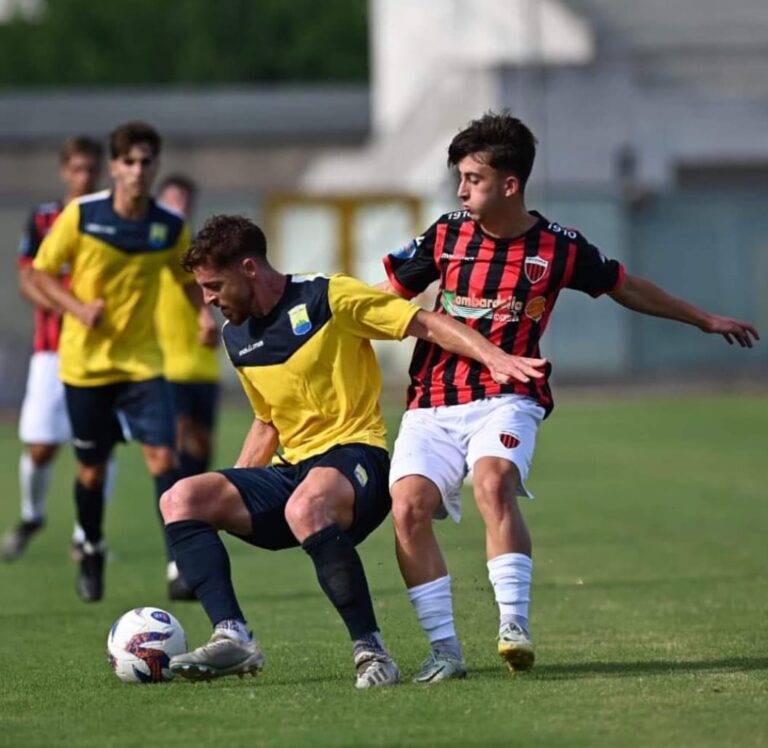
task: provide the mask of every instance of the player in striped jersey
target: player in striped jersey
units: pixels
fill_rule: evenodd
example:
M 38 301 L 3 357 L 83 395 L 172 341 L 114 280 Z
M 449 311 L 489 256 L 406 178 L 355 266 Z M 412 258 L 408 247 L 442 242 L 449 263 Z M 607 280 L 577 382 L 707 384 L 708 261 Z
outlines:
M 5 535 L 0 553 L 5 561 L 13 561 L 21 556 L 31 538 L 44 526 L 46 513 L 46 497 L 51 478 L 52 464 L 60 444 L 71 440 L 71 431 L 64 398 L 64 389 L 58 375 L 58 346 L 62 319 L 60 311 L 38 291 L 31 281 L 31 265 L 42 242 L 66 203 L 94 191 L 101 170 L 102 150 L 100 143 L 85 136 L 76 136 L 65 141 L 59 152 L 60 178 L 66 187 L 65 199 L 40 203 L 31 213 L 18 247 L 18 278 L 20 293 L 35 307 L 33 353 L 30 362 L 25 395 L 20 414 L 19 435 L 24 446 L 19 465 L 19 475 L 21 499 L 21 517 L 19 523 Z M 78 548 L 83 540 L 82 529 L 76 526 L 73 538 L 73 548 Z
M 530 536 L 516 498 L 529 495 L 524 484 L 530 467 L 538 425 L 554 408 L 547 377 L 528 381 L 499 384 L 467 358 L 448 353 L 435 343 L 419 340 L 411 361 L 408 405 L 394 449 L 390 476 L 398 562 L 417 616 L 430 641 L 430 654 L 414 681 L 426 683 L 464 676 L 466 671 L 454 624 L 450 577 L 433 530 L 432 516 L 460 519 L 460 487 L 467 472 L 472 472 L 476 502 L 485 522 L 488 572 L 500 613 L 498 652 L 512 671 L 531 669 L 535 657 L 528 616 L 532 568 Z M 633 311 L 680 321 L 750 348 L 758 332 L 748 323 L 708 313 L 669 294 L 643 278 L 627 274 L 619 262 L 606 258 L 576 230 L 565 228 L 526 208 L 523 192 L 534 162 L 536 141 L 530 130 L 512 115 L 488 113 L 455 136 L 448 150 L 448 165 L 458 168 L 461 210 L 444 215 L 406 248 L 385 258 L 388 280 L 381 287 L 409 299 L 439 280 L 436 310 L 472 327 L 510 354 L 539 358 L 539 343 L 561 289 L 571 288 L 596 297 L 604 294 Z

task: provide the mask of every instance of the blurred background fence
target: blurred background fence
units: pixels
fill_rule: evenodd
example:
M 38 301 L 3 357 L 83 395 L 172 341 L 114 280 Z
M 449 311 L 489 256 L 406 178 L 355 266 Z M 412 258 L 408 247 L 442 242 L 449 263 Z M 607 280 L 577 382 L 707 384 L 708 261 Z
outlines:
M 63 138 L 82 133 L 104 138 L 117 123 L 145 118 L 164 135 L 163 173 L 184 171 L 201 184 L 196 224 L 213 212 L 239 212 L 255 218 L 267 228 L 273 259 L 283 271 L 345 270 L 373 283 L 383 277 L 379 258 L 429 225 L 441 212 L 455 207 L 453 175 L 445 168 L 446 146 L 457 130 L 484 111 L 508 108 L 530 125 L 541 142 L 527 204 L 563 225 L 576 227 L 608 255 L 696 304 L 768 327 L 768 6 L 764 0 L 679 0 L 674 4 L 648 0 L 335 0 L 326 3 L 171 0 L 162 4 L 125 0 L 101 7 L 81 0 L 0 0 L 0 228 L 7 270 L 0 275 L 0 407 L 19 404 L 30 346 L 31 313 L 15 291 L 14 248 L 24 219 L 34 202 L 58 196 L 56 149 Z M 763 382 L 768 371 L 768 345 L 744 352 L 686 328 L 628 313 L 611 302 L 564 293 L 545 340 L 545 352 L 554 359 L 557 381 L 681 381 Z M 403 383 L 409 344 L 380 346 L 388 384 Z

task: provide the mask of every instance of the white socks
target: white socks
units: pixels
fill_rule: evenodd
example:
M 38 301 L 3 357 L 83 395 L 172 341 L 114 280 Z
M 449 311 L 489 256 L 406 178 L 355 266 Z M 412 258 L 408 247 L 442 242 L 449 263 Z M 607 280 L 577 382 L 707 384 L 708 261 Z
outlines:
M 52 474 L 51 463 L 42 467 L 37 467 L 28 453 L 23 450 L 19 463 L 19 476 L 21 496 L 21 519 L 26 522 L 38 522 L 43 520 L 45 515 L 45 500 Z
M 231 639 L 245 643 L 251 643 L 253 640 L 252 632 L 249 630 L 246 622 L 236 619 L 225 619 L 216 624 L 214 632 L 225 636 Z
M 40 467 L 35 464 L 26 449 L 21 454 L 19 462 L 20 501 L 21 519 L 26 522 L 38 522 L 45 519 L 46 509 L 46 498 L 52 477 L 53 467 L 53 460 Z M 104 498 L 105 504 L 109 501 L 115 485 L 117 470 L 117 462 L 113 455 L 107 464 L 104 488 Z M 75 522 L 73 530 L 72 543 L 81 544 L 85 541 L 85 536 L 81 527 Z
M 456 635 L 453 613 L 451 585 L 451 577 L 447 575 L 434 580 L 408 589 L 408 594 L 420 624 L 429 637 L 430 643 L 447 639 L 456 640 Z
M 516 623 L 527 631 L 528 625 L 531 579 L 532 575 L 532 559 L 528 556 L 518 553 L 508 553 L 495 557 L 487 562 L 489 578 L 494 590 L 496 601 L 499 607 L 501 625 L 512 622 Z

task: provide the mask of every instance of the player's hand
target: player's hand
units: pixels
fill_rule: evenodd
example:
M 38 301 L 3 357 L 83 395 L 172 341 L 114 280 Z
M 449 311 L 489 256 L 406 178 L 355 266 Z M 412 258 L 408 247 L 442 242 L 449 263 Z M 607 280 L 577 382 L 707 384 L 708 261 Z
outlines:
M 82 304 L 77 316 L 81 323 L 89 329 L 94 329 L 99 325 L 102 319 L 105 306 L 104 299 L 95 299 L 97 300 Z
M 488 368 L 494 381 L 501 384 L 507 384 L 514 380 L 525 384 L 532 379 L 544 378 L 547 359 L 543 358 L 532 358 L 510 355 L 499 351 L 498 357 L 488 364 Z
M 701 325 L 702 331 L 712 334 L 721 334 L 731 346 L 735 340 L 741 347 L 753 348 L 753 340 L 759 340 L 759 335 L 755 327 L 751 324 L 738 320 L 726 317 L 715 315 L 709 315 L 705 323 Z
M 219 330 L 218 325 L 209 308 L 205 306 L 201 308 L 198 317 L 198 340 L 201 345 L 213 348 L 217 346 L 219 341 Z

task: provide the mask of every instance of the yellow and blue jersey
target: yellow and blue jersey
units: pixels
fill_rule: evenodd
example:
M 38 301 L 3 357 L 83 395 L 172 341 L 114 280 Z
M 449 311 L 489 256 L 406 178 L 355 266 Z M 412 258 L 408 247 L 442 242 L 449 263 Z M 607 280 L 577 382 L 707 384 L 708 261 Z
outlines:
M 216 383 L 219 378 L 219 363 L 217 349 L 198 343 L 199 326 L 197 310 L 191 304 L 184 290 L 175 280 L 170 270 L 166 269 L 161 272 L 160 293 L 155 318 L 157 332 L 164 359 L 164 377 L 170 381 L 184 383 Z
M 295 463 L 325 452 L 335 445 L 359 443 L 386 448 L 386 431 L 379 404 L 381 376 L 370 339 L 401 340 L 419 307 L 401 298 L 381 292 L 349 276 L 289 275 L 283 295 L 273 310 L 263 318 L 250 317 L 240 325 L 225 324 L 223 331 L 224 344 L 252 406 L 257 419 L 274 425 L 278 433 L 285 461 Z
M 163 359 L 156 332 L 154 318 L 159 292 L 161 271 L 167 267 L 178 285 L 195 281 L 181 266 L 181 259 L 189 244 L 189 232 L 183 218 L 152 201 L 147 215 L 143 220 L 126 220 L 114 211 L 111 192 L 107 191 L 83 197 L 68 204 L 42 243 L 33 264 L 36 269 L 58 275 L 65 266 L 69 266 L 71 275 L 70 290 L 81 302 L 88 303 L 102 298 L 105 304 L 101 323 L 90 330 L 71 314 L 65 314 L 60 341 L 60 376 L 65 383 L 78 386 L 97 386 L 126 381 L 142 381 L 162 375 Z

